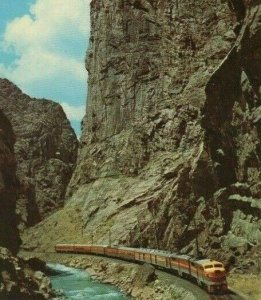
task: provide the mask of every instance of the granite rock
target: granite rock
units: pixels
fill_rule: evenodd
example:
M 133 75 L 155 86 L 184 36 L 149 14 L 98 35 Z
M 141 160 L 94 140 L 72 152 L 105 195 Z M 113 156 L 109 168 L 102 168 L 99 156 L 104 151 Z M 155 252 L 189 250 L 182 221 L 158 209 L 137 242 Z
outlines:
M 61 106 L 54 102 L 43 99 L 33 99 L 26 95 L 16 86 L 6 79 L 0 79 L 0 107 L 5 113 L 11 122 L 16 138 L 14 149 L 17 162 L 17 175 L 19 183 L 18 196 L 16 211 L 19 219 L 19 229 L 22 230 L 26 227 L 31 226 L 35 224 L 59 208 L 63 206 L 66 188 L 70 180 L 75 165 L 78 145 L 78 141 L 74 132 Z
M 20 242 L 20 240 L 16 226 L 16 217 L 15 213 L 16 199 L 17 187 L 18 187 L 16 175 L 16 162 L 14 154 L 14 148 L 15 138 L 12 127 L 9 121 L 0 109 L 0 245 L 9 249 L 13 252 L 17 252 Z
M 56 296 L 56 293 L 52 288 L 50 280 L 42 272 L 37 270 L 33 270 L 30 265 L 27 261 L 17 257 L 12 256 L 8 250 L 4 248 L 0 248 L 0 298 L 8 300 L 35 300 L 54 299 L 58 299 Z M 60 299 L 65 299 L 60 297 Z

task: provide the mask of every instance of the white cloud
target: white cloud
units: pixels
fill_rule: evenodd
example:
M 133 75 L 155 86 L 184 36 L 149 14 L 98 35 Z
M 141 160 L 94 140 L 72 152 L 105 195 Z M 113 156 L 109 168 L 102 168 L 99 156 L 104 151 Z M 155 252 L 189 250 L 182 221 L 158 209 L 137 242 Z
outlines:
M 68 33 L 70 38 L 71 30 L 73 29 L 75 34 L 80 34 L 84 35 L 90 31 L 90 8 L 89 6 L 90 0 L 37 0 L 35 4 L 30 7 L 30 15 L 25 15 L 12 21 L 7 26 L 4 39 L 7 46 L 12 46 L 19 52 L 24 51 L 26 48 L 39 45 L 43 46 L 51 42 L 55 39 L 59 38 L 59 35 Z
M 67 116 L 70 120 L 79 121 L 84 117 L 85 111 L 85 106 L 74 106 L 67 103 L 62 103 L 61 105 L 63 108 Z
M 37 0 L 30 8 L 30 14 L 14 19 L 7 25 L 3 42 L 5 49 L 11 50 L 15 52 L 17 56 L 15 63 L 10 67 L 6 67 L 0 66 L 0 71 L 2 75 L 8 78 L 26 90 L 30 90 L 30 85 L 35 85 L 39 81 L 43 81 L 47 78 L 49 83 L 51 77 L 57 78 L 60 76 L 69 76 L 73 79 L 86 82 L 86 72 L 84 68 L 84 52 L 81 58 L 73 52 L 77 50 L 77 43 L 82 43 L 83 39 L 87 43 L 87 39 L 90 29 L 90 0 Z M 71 49 L 74 45 L 75 49 Z
M 9 69 L 8 74 L 10 78 L 21 86 L 25 85 L 32 84 L 36 81 L 45 79 L 55 75 L 60 74 L 61 77 L 70 75 L 77 80 L 81 80 L 85 81 L 86 77 L 86 72 L 84 69 L 83 62 L 79 61 L 75 58 L 67 57 L 61 54 L 47 51 L 44 49 L 39 47 L 35 47 L 27 50 L 16 62 L 14 69 Z

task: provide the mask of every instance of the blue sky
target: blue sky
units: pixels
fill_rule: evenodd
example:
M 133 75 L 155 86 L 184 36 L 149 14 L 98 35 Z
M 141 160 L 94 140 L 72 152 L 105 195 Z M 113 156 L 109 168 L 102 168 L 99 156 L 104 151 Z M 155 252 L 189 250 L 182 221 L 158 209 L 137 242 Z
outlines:
M 5 77 L 15 83 L 26 93 L 33 97 L 51 99 L 57 102 L 61 103 L 75 130 L 78 136 L 80 135 L 80 122 L 84 114 L 87 90 L 87 74 L 84 64 L 85 55 L 88 44 L 90 28 L 90 0 L 0 0 L 0 77 Z

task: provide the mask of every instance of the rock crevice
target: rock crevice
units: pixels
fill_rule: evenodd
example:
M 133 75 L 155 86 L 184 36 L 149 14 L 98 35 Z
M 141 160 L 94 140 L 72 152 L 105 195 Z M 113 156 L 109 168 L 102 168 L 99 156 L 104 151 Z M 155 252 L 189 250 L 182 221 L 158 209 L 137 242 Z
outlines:
M 20 240 L 19 235 L 17 229 L 17 225 L 15 212 L 17 191 L 18 186 L 17 182 L 16 173 L 16 162 L 14 154 L 14 148 L 15 138 L 12 127 L 9 121 L 0 109 L 0 246 L 5 247 L 16 253 L 20 244 Z

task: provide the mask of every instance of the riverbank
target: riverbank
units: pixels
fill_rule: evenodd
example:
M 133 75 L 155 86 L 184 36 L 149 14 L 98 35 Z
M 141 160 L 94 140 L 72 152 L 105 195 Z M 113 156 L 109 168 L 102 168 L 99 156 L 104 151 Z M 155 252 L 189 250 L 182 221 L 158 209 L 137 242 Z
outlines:
M 36 253 L 21 252 L 20 255 L 24 257 L 36 256 L 50 263 L 59 263 L 71 267 L 85 270 L 91 275 L 93 279 L 116 286 L 127 295 L 128 295 L 135 299 L 142 300 L 208 300 L 209 296 L 205 292 L 195 285 L 179 278 L 156 270 L 150 265 L 140 265 L 102 257 L 80 255 L 39 253 L 35 254 Z
M 52 270 L 52 274 L 50 278 L 52 286 L 55 290 L 63 290 L 64 299 L 77 300 L 84 300 L 88 299 L 95 300 L 130 300 L 130 298 L 126 296 L 114 286 L 107 284 L 105 284 L 91 278 L 90 274 L 83 269 L 78 269 L 70 267 L 55 263 L 51 263 L 46 266 Z

